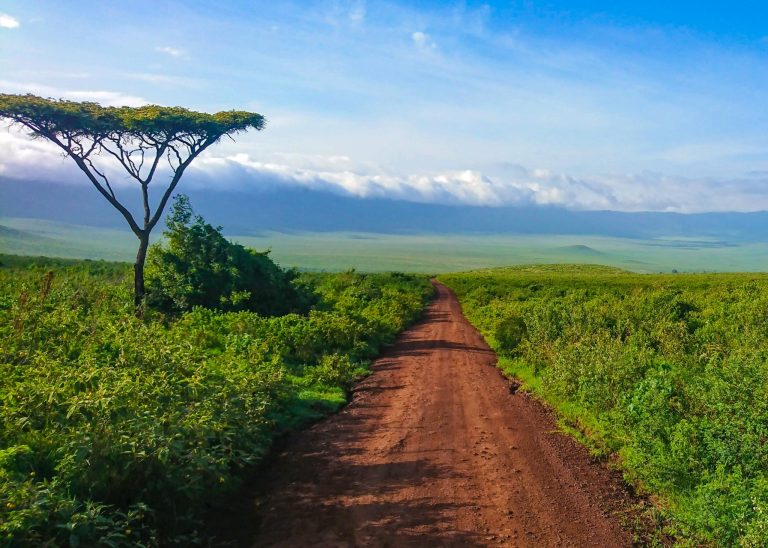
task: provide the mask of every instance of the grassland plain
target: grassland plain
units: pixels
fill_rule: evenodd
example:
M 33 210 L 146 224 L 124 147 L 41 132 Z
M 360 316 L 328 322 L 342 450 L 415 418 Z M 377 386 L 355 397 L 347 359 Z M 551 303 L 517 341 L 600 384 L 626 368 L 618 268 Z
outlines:
M 397 274 L 304 274 L 295 281 L 313 294 L 315 303 L 309 313 L 267 317 L 248 312 L 223 313 L 200 308 L 172 317 L 150 312 L 140 321 L 132 311 L 130 266 L 123 263 L 4 256 L 0 256 L 0 459 L 0 545 L 122 546 L 187 545 L 197 541 L 197 518 L 207 502 L 235 488 L 245 469 L 262 459 L 274 436 L 322 416 L 343 404 L 352 381 L 365 373 L 369 359 L 418 315 L 433 291 L 426 277 Z
M 557 409 L 565 425 L 601 455 L 615 455 L 628 480 L 660 500 L 665 534 L 672 534 L 681 544 L 768 546 L 768 274 L 705 274 L 641 275 L 606 267 L 553 265 L 484 270 L 438 277 L 455 291 L 469 320 L 481 331 L 500 357 L 500 366 Z
M 637 272 L 706 271 L 761 271 L 768 262 L 768 244 L 735 242 L 708 237 L 686 238 L 672 236 L 646 240 L 602 236 L 481 234 L 425 234 L 409 233 L 395 234 L 339 232 L 265 232 L 254 235 L 229 234 L 229 238 L 246 246 L 259 249 L 273 248 L 272 257 L 282 264 L 307 270 L 336 271 L 355 268 L 361 271 L 400 271 L 430 273 L 469 270 L 488 267 L 542 263 L 584 263 L 609 265 Z M 135 257 L 136 239 L 129 231 L 77 225 L 49 221 L 0 217 L 0 250 L 8 253 L 128 261 Z

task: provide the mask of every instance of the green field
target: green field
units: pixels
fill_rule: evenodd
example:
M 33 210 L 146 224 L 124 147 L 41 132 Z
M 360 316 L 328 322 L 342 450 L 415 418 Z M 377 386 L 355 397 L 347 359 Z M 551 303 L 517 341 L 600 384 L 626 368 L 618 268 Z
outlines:
M 639 272 L 763 271 L 768 264 L 768 244 L 736 244 L 704 238 L 698 239 L 668 237 L 648 240 L 587 236 L 480 235 L 388 234 L 338 232 L 287 233 L 266 232 L 258 235 L 229 237 L 247 246 L 259 249 L 272 248 L 272 257 L 283 266 L 312 270 L 338 271 L 353 268 L 363 271 L 448 272 L 517 264 L 569 263 L 602 264 Z M 130 261 L 134 257 L 137 244 L 134 236 L 126 230 L 98 228 L 31 219 L 0 218 L 0 251 L 7 253 Z

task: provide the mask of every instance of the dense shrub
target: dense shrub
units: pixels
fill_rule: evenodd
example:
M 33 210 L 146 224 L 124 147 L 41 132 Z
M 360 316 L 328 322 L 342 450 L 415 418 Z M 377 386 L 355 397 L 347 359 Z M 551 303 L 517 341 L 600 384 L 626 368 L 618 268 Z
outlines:
M 494 337 L 499 346 L 505 349 L 510 353 L 514 353 L 525 339 L 527 332 L 526 324 L 522 318 L 518 316 L 511 315 L 504 318 L 497 323 L 494 334 Z
M 628 479 L 649 492 L 664 495 L 670 531 L 686 543 L 699 544 L 768 546 L 768 276 L 760 274 L 677 275 L 639 275 L 601 267 L 544 266 L 483 271 L 440 277 L 456 291 L 470 320 L 484 333 L 501 358 L 501 364 L 561 410 L 566 420 L 579 425 L 601 451 L 618 453 Z
M 168 216 L 164 242 L 155 244 L 150 248 L 147 263 L 148 306 L 168 312 L 188 311 L 197 306 L 227 311 L 246 310 L 266 315 L 276 315 L 302 310 L 308 304 L 307 297 L 300 294 L 291 283 L 297 272 L 281 270 L 269 257 L 269 252 L 258 252 L 227 240 L 221 233 L 221 228 L 210 225 L 199 215 L 195 216 L 187 196 L 177 195 Z
M 174 318 L 150 313 L 141 321 L 134 316 L 131 303 L 131 274 L 128 265 L 89 262 L 53 264 L 42 260 L 25 267 L 22 260 L 2 261 L 18 265 L 0 270 L 0 545 L 58 546 L 190 544 L 196 542 L 195 523 L 204 502 L 236 487 L 243 469 L 258 461 L 268 450 L 272 437 L 343 403 L 346 389 L 380 347 L 417 316 L 432 291 L 426 278 L 355 274 L 302 275 L 297 281 L 315 296 L 318 306 L 308 314 L 266 317 L 250 312 L 227 312 L 198 308 Z

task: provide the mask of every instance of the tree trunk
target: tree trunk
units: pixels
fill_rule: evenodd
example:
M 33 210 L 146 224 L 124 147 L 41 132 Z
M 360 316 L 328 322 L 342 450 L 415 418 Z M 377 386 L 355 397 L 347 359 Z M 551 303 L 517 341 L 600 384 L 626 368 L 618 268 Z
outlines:
M 144 268 L 149 242 L 149 235 L 146 231 L 137 237 L 139 237 L 140 243 L 134 266 L 134 304 L 137 317 L 143 317 L 144 307 L 145 288 L 144 283 Z

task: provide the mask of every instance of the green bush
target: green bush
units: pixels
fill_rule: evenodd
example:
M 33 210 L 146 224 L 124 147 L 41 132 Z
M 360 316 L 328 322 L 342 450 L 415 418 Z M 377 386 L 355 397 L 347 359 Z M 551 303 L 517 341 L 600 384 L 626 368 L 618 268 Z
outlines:
M 150 307 L 169 312 L 188 311 L 197 306 L 227 311 L 246 310 L 266 315 L 276 315 L 305 310 L 309 297 L 301 295 L 291 283 L 297 272 L 281 270 L 268 256 L 269 252 L 258 252 L 228 241 L 221 233 L 221 229 L 206 223 L 201 216 L 195 216 L 188 198 L 177 194 L 167 220 L 167 229 L 164 233 L 165 243 L 153 244 L 148 254 L 146 275 L 148 292 L 147 303 Z
M 509 353 L 515 353 L 525 339 L 527 332 L 527 328 L 523 319 L 518 316 L 508 316 L 497 323 L 495 330 L 494 337 L 499 346 Z
M 351 387 L 357 375 L 361 368 L 359 364 L 352 361 L 349 356 L 341 354 L 330 354 L 322 357 L 317 365 L 308 369 L 305 375 L 310 382 L 332 386 L 341 386 L 345 391 Z

